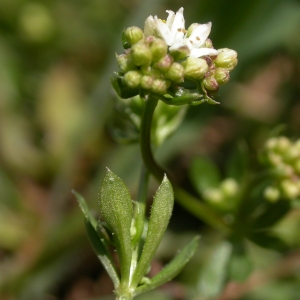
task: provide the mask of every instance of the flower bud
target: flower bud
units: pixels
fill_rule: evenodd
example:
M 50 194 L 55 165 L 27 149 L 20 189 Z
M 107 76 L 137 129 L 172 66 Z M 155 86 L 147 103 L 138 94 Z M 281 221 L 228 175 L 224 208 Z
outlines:
M 287 150 L 288 151 L 291 146 L 291 142 L 288 138 L 284 136 L 279 136 L 281 137 L 278 137 L 277 141 L 277 145 L 276 150 L 281 154 L 285 154 Z
M 142 42 L 138 42 L 131 47 L 131 51 L 130 51 L 133 63 L 137 66 L 145 65 L 149 65 L 151 63 L 152 59 L 152 55 L 151 51 L 149 47 L 146 43 Z
M 166 80 L 159 79 L 155 79 L 153 82 L 153 84 L 151 88 L 151 90 L 154 94 L 155 93 L 163 95 L 166 94 L 168 86 L 168 84 Z
M 143 75 L 141 79 L 141 80 L 140 84 L 143 89 L 151 90 L 150 89 L 152 88 L 154 80 L 155 80 L 153 76 L 147 75 Z
M 223 202 L 224 198 L 222 192 L 217 188 L 209 188 L 205 190 L 203 194 L 204 199 L 208 202 L 216 204 L 218 203 L 219 204 Z
M 128 43 L 132 45 L 135 44 L 140 41 L 140 40 L 144 38 L 144 34 L 142 30 L 139 28 L 135 26 L 131 26 L 133 27 L 129 27 L 124 31 L 124 35 Z
M 238 192 L 239 188 L 238 183 L 232 178 L 227 178 L 221 183 L 220 188 L 224 196 L 228 198 L 235 196 Z
M 164 40 L 158 38 L 153 40 L 150 46 L 150 51 L 151 49 L 153 61 L 157 61 L 164 57 L 167 53 L 168 51 L 168 47 Z
M 187 31 L 187 35 L 186 36 L 187 38 L 190 37 L 190 36 L 196 27 L 200 26 L 199 25 L 198 23 L 192 23 L 189 27 Z
M 167 54 L 154 64 L 153 66 L 157 69 L 163 72 L 166 72 L 170 67 L 173 63 L 174 61 L 173 57 Z
M 180 63 L 174 62 L 170 67 L 166 73 L 165 76 L 170 79 L 170 80 L 174 82 L 179 83 L 184 81 L 184 68 Z
M 221 85 L 227 83 L 229 80 L 230 79 L 229 70 L 227 70 L 223 68 L 216 68 L 214 73 L 214 77 L 220 86 Z
M 170 54 L 176 61 L 186 58 L 190 53 L 190 49 L 186 46 L 182 46 L 176 49 L 177 50 L 172 50 L 171 49 Z
M 124 82 L 127 86 L 131 88 L 135 88 L 139 86 L 141 81 L 142 75 L 140 71 L 135 70 L 131 70 L 125 74 L 123 78 Z
M 218 87 L 218 83 L 214 77 L 207 77 L 203 80 L 203 84 L 206 89 L 210 91 L 217 91 L 219 86 Z
M 280 193 L 278 189 L 274 187 L 268 186 L 270 187 L 267 187 L 264 191 L 264 196 L 267 200 L 271 202 L 275 202 L 279 199 L 280 195 Z
M 294 169 L 300 176 L 300 159 L 296 161 L 294 165 Z M 300 184 L 300 179 L 299 182 Z
M 194 58 L 188 57 L 184 63 L 181 64 L 184 66 L 184 76 L 188 79 L 198 79 L 198 80 L 202 79 L 207 72 L 208 70 L 208 66 L 205 60 L 201 58 Z
M 129 56 L 125 54 L 117 55 L 116 53 L 116 56 L 117 62 L 121 71 L 121 72 L 125 73 L 136 68 Z
M 202 47 L 207 48 L 212 48 L 213 50 L 213 45 L 212 41 L 208 38 L 207 38 L 202 46 Z
M 281 182 L 281 187 L 284 194 L 287 198 L 292 199 L 293 199 L 299 196 L 300 193 L 299 188 L 296 183 L 293 182 L 287 179 Z
M 230 71 L 231 70 L 236 66 L 238 61 L 237 58 L 237 52 L 233 50 L 226 48 L 222 48 L 224 49 L 219 49 L 220 53 L 217 56 L 216 61 L 215 59 L 215 64 L 217 67 L 221 67 L 226 69 Z

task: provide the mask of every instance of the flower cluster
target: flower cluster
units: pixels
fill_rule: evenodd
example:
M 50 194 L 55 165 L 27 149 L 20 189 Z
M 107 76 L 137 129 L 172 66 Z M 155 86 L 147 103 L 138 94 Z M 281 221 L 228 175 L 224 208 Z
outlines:
M 266 198 L 270 201 L 276 201 L 280 198 L 293 199 L 300 198 L 300 140 L 292 141 L 286 137 L 280 136 L 281 137 L 272 138 L 267 141 L 264 148 L 264 157 L 267 164 L 272 170 L 273 184 L 266 188 L 264 194 Z
M 138 93 L 142 92 L 163 95 L 168 94 L 170 90 L 174 90 L 183 85 L 183 82 L 190 81 L 189 86 L 193 86 L 195 90 L 203 96 L 208 97 L 218 90 L 219 86 L 229 81 L 229 72 L 237 65 L 237 53 L 233 50 L 226 48 L 217 50 L 213 48 L 212 42 L 208 37 L 211 30 L 211 23 L 203 24 L 194 23 L 186 31 L 183 13 L 183 8 L 180 8 L 176 14 L 172 11 L 166 11 L 169 15 L 166 21 L 163 21 L 156 16 L 149 16 L 145 22 L 144 30 L 137 27 L 129 27 L 123 31 L 122 40 L 125 53 L 117 56 L 117 59 L 120 70 L 118 74 L 126 88 L 133 89 Z

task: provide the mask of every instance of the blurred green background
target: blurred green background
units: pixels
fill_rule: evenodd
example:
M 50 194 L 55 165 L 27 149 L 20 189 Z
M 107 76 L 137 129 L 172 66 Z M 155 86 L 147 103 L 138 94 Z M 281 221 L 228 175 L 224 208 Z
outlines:
M 185 121 L 175 134 L 158 150 L 157 159 L 184 185 L 188 185 L 187 172 L 191 160 L 199 154 L 210 156 L 221 167 L 240 139 L 246 141 L 253 155 L 258 151 L 270 131 L 280 124 L 285 124 L 288 136 L 300 137 L 300 0 L 260 0 L 238 1 L 204 0 L 198 1 L 184 0 L 46 0 L 40 1 L 0 0 L 0 298 L 4 300 L 20 299 L 43 300 L 111 299 L 112 285 L 92 251 L 85 234 L 82 217 L 71 190 L 75 189 L 85 196 L 92 208 L 97 209 L 97 191 L 106 167 L 123 179 L 130 188 L 133 198 L 137 191 L 138 175 L 141 164 L 138 145 L 119 145 L 113 141 L 106 125 L 112 113 L 114 95 L 108 78 L 117 67 L 115 53 L 122 53 L 120 34 L 125 27 L 133 25 L 143 28 L 144 20 L 151 14 L 166 19 L 165 9 L 176 10 L 184 6 L 186 24 L 213 22 L 211 38 L 216 48 L 232 48 L 238 52 L 239 64 L 232 74 L 231 80 L 219 93 L 220 106 L 203 105 L 190 108 Z M 200 294 L 196 277 L 202 262 L 216 248 L 220 240 L 218 234 L 190 215 L 180 207 L 176 206 L 170 228 L 153 268 L 159 268 L 196 232 L 203 236 L 195 267 L 190 266 L 182 276 L 159 291 L 144 296 L 139 299 L 213 299 Z M 268 284 L 258 289 L 259 280 L 250 286 L 236 288 L 234 295 L 239 298 L 226 298 L 226 294 L 214 299 L 300 299 L 300 256 L 299 249 L 294 258 L 298 264 L 290 273 L 267 280 Z M 296 251 L 300 245 L 299 235 L 290 234 L 299 228 L 299 212 L 295 210 L 288 225 L 286 232 L 291 248 Z M 278 254 L 254 249 L 258 267 L 268 266 L 279 259 Z M 152 192 L 157 184 L 152 182 Z

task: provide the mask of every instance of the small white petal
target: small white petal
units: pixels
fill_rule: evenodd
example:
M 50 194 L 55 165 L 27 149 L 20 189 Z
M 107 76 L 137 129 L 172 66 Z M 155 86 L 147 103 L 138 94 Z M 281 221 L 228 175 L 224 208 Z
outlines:
M 153 16 L 150 15 L 146 20 L 144 26 L 144 32 L 145 36 L 149 36 L 154 35 L 155 29 L 156 27 Z
M 204 56 L 211 56 L 218 55 L 219 53 L 219 51 L 215 49 L 209 48 L 192 48 L 189 56 L 193 58 L 198 58 Z
M 156 17 L 155 22 L 158 33 L 165 41 L 168 45 L 171 45 L 173 40 L 173 38 L 171 34 L 171 32 L 168 26 L 161 20 Z
M 188 42 L 188 45 L 192 44 L 194 48 L 195 47 L 200 47 L 205 41 L 209 35 L 211 30 L 211 26 L 212 26 L 211 22 L 210 22 L 206 24 L 200 24 L 194 28 L 189 38 L 187 38 Z
M 169 14 L 167 20 L 166 19 L 166 24 L 170 29 L 174 21 L 175 15 L 175 13 L 173 11 L 169 10 L 165 11 Z

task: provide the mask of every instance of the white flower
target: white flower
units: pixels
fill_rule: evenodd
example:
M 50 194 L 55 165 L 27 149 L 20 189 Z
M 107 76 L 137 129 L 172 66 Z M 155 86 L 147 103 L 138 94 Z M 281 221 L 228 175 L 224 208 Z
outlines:
M 177 50 L 182 47 L 187 47 L 190 52 L 189 56 L 195 58 L 207 55 L 216 55 L 219 53 L 217 50 L 210 48 L 200 48 L 205 42 L 211 30 L 211 22 L 204 24 L 193 24 L 191 29 L 188 31 L 185 30 L 185 21 L 183 15 L 183 8 L 180 8 L 176 14 L 173 11 L 167 10 L 168 16 L 167 20 L 163 21 L 156 16 L 149 16 L 146 20 L 144 29 L 144 33 L 146 36 L 153 35 L 157 35 L 162 38 L 166 42 L 169 47 L 169 51 Z

